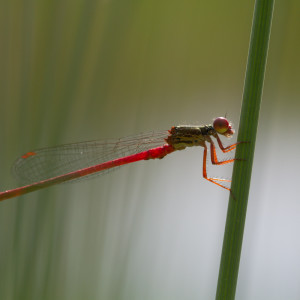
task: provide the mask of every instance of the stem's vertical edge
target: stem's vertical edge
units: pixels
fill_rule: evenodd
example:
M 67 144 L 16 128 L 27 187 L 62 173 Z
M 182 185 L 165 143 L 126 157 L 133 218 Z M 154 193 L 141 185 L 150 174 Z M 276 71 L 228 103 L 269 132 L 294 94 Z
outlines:
M 264 77 L 272 19 L 274 0 L 256 0 L 255 5 L 247 67 L 244 89 L 238 137 L 238 141 L 248 141 L 251 143 L 242 144 L 237 147 L 236 158 L 245 158 L 247 161 L 238 161 L 234 164 L 231 188 L 236 199 L 230 195 L 222 252 L 216 296 L 216 300 L 234 299 L 236 290 L 243 236 L 252 168 L 259 114 Z

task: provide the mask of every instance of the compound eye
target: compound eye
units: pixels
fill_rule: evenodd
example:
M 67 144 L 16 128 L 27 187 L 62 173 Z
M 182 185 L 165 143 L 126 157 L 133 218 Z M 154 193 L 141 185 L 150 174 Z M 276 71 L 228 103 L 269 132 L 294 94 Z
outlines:
M 226 118 L 222 117 L 219 117 L 215 119 L 213 123 L 213 128 L 218 132 L 216 133 L 222 134 L 226 133 L 230 128 L 230 124 Z

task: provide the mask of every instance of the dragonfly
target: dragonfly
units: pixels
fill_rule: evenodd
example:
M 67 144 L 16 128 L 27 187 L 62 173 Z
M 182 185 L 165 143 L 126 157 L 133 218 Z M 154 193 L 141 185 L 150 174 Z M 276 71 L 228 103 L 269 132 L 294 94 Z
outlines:
M 158 132 L 147 133 L 115 140 L 81 142 L 62 145 L 30 151 L 18 158 L 12 168 L 14 175 L 23 185 L 17 188 L 0 192 L 0 201 L 19 196 L 48 187 L 65 182 L 77 180 L 84 177 L 91 177 L 98 174 L 103 174 L 110 170 L 123 165 L 143 160 L 158 159 L 162 159 L 167 155 L 179 150 L 183 150 L 189 147 L 200 146 L 204 148 L 203 157 L 203 178 L 231 192 L 231 189 L 225 186 L 223 182 L 230 182 L 230 180 L 219 178 L 208 177 L 207 172 L 207 162 L 208 148 L 207 143 L 210 147 L 210 157 L 213 165 L 221 165 L 230 163 L 236 160 L 242 160 L 236 158 L 219 161 L 217 157 L 215 144 L 213 138 L 215 138 L 220 149 L 225 153 L 234 150 L 240 142 L 224 147 L 222 142 L 219 136 L 231 137 L 234 133 L 231 123 L 224 117 L 219 117 L 213 120 L 213 124 L 197 126 L 183 125 L 173 127 L 169 130 Z

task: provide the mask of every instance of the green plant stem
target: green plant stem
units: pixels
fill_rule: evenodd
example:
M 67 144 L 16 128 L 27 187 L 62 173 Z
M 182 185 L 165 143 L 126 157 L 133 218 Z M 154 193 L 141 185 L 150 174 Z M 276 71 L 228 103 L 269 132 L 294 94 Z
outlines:
M 274 0 L 256 0 L 255 5 L 246 74 L 243 97 L 238 136 L 238 141 L 244 141 L 251 142 L 238 145 L 236 153 L 236 158 L 245 158 L 245 161 L 238 161 L 234 164 L 231 188 L 235 197 L 230 196 L 227 215 L 222 252 L 216 296 L 216 300 L 234 299 L 235 295 L 237 282 L 246 214 L 254 153 L 256 136 L 263 85 L 271 25 L 272 16 L 274 4 Z

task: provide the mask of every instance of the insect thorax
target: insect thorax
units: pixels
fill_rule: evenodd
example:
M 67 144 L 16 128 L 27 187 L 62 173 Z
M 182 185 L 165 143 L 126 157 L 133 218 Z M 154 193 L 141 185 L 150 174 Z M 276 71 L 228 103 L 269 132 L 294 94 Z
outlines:
M 167 143 L 171 145 L 177 150 L 181 150 L 187 147 L 198 146 L 204 146 L 205 141 L 209 141 L 208 136 L 213 134 L 216 132 L 215 131 L 211 125 L 207 125 L 209 126 L 180 126 L 172 127 L 170 131 L 169 132 L 170 134 L 166 140 Z

